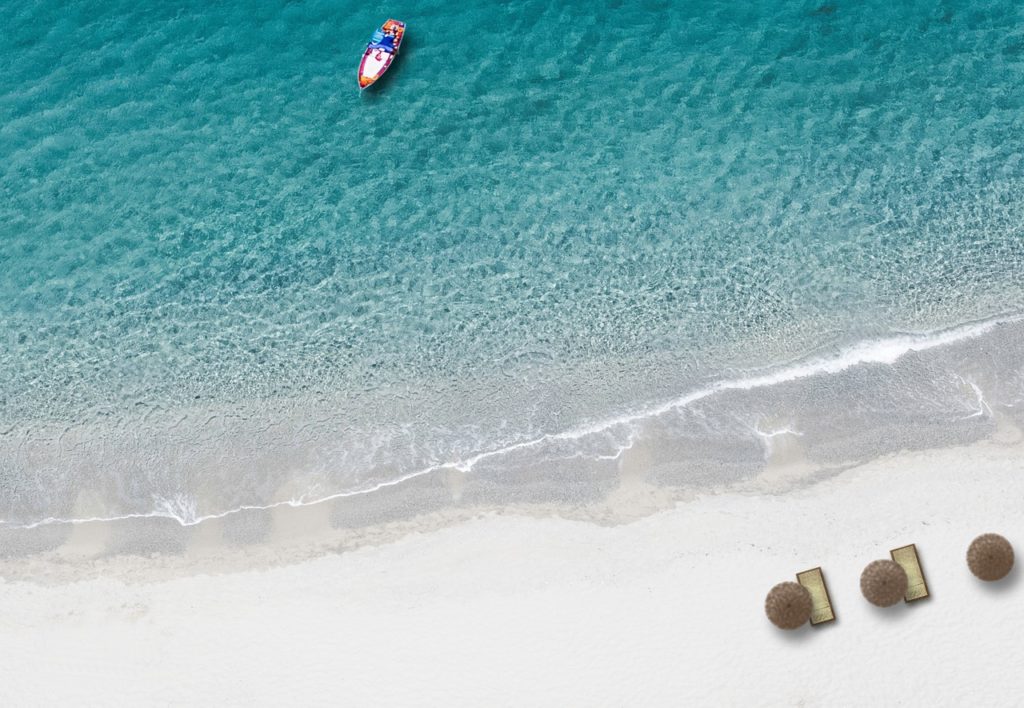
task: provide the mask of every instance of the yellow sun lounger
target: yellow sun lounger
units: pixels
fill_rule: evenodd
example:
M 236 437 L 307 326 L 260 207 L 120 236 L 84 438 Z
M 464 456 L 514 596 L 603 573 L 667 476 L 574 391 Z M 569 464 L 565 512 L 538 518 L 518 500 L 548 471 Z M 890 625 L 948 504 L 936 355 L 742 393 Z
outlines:
M 929 597 L 929 593 L 927 585 L 916 549 L 915 543 L 892 550 L 890 554 L 892 559 L 905 570 L 908 580 L 908 585 L 904 598 L 907 603 Z
M 810 623 L 814 625 L 834 621 L 835 615 L 831 605 L 829 594 L 821 568 L 817 567 L 796 574 L 797 582 L 809 591 L 812 601 L 812 609 Z

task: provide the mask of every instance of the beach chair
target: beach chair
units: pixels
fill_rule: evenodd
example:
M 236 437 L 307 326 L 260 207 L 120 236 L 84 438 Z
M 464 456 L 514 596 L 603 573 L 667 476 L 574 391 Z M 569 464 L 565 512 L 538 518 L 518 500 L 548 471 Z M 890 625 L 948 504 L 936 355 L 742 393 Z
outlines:
M 907 589 L 904 598 L 906 603 L 911 602 L 929 597 L 929 591 L 916 549 L 915 543 L 889 551 L 893 561 L 900 565 L 906 573 L 908 581 Z
M 826 583 L 821 568 L 817 567 L 796 574 L 797 582 L 809 591 L 812 599 L 812 609 L 810 623 L 814 625 L 835 621 L 835 614 L 832 607 Z

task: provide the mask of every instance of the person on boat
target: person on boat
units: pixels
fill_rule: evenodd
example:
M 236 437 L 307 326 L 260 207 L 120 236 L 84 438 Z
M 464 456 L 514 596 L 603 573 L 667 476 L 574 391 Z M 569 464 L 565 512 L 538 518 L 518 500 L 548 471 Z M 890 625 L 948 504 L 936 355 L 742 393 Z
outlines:
M 378 30 L 371 39 L 370 49 L 383 50 L 389 52 L 394 52 L 395 48 L 395 38 L 394 36 Z

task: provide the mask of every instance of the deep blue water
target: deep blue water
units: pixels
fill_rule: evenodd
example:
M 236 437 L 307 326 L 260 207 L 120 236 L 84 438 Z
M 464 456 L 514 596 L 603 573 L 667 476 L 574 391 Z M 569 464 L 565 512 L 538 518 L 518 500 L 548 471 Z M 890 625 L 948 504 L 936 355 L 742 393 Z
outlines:
M 292 494 L 344 492 L 637 409 L 742 370 L 773 365 L 903 331 L 931 331 L 1024 309 L 1024 4 L 1002 0 L 891 3 L 874 0 L 825 2 L 396 2 L 382 10 L 355 2 L 0 2 L 0 519 L 70 516 L 86 492 L 104 514 L 143 513 L 171 498 L 186 516 L 279 498 L 286 479 Z M 354 80 L 360 54 L 372 30 L 390 15 L 409 23 L 404 51 L 381 83 L 360 95 Z

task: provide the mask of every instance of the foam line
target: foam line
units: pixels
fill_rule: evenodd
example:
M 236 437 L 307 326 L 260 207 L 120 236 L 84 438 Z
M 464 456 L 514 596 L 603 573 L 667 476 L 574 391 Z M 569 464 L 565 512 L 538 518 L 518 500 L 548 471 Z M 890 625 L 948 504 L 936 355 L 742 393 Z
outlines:
M 192 513 L 175 513 L 167 500 L 158 500 L 158 508 L 150 512 L 106 517 L 68 518 L 49 517 L 26 524 L 16 524 L 0 519 L 0 527 L 30 529 L 53 524 L 76 524 L 150 518 L 171 518 L 186 527 L 245 511 L 268 510 L 286 506 L 303 507 L 376 492 L 443 469 L 453 468 L 468 473 L 481 461 L 556 441 L 574 440 L 663 415 L 722 392 L 763 388 L 817 376 L 840 373 L 853 367 L 868 364 L 893 364 L 907 354 L 954 344 L 979 337 L 1003 325 L 1024 321 L 1024 314 L 1002 316 L 929 333 L 908 333 L 876 340 L 867 340 L 849 347 L 830 357 L 812 357 L 762 374 L 718 382 L 710 386 L 692 391 L 660 404 L 578 427 L 480 453 L 464 460 L 435 464 L 365 488 L 335 493 L 310 499 L 305 497 L 262 505 L 245 505 L 217 513 L 199 516 Z M 176 504 L 180 508 L 188 509 L 188 505 Z

